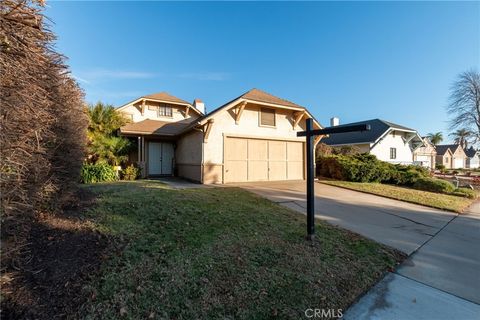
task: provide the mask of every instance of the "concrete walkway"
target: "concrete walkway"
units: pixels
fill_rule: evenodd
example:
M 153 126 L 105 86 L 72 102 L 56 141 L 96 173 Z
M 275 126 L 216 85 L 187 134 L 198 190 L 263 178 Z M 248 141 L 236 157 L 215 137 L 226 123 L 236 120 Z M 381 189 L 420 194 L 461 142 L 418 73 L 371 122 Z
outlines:
M 315 212 L 317 216 L 331 223 L 358 233 L 411 255 L 394 273 L 390 273 L 345 313 L 345 319 L 480 319 L 480 202 L 471 207 L 468 213 L 460 215 L 372 195 L 321 184 L 315 184 Z M 258 183 L 239 185 L 244 188 L 297 211 L 305 214 L 305 182 Z

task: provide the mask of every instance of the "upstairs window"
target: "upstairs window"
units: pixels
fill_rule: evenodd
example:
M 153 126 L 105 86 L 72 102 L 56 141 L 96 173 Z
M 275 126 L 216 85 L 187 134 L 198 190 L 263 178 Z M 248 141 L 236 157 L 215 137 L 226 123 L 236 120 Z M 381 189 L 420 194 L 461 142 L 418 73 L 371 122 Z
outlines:
M 157 112 L 158 113 L 158 117 L 172 117 L 172 107 L 168 105 L 160 105 Z
M 390 159 L 396 159 L 396 148 L 390 148 Z
M 260 125 L 263 126 L 268 126 L 275 127 L 276 125 L 275 109 L 267 108 L 261 108 L 260 111 Z

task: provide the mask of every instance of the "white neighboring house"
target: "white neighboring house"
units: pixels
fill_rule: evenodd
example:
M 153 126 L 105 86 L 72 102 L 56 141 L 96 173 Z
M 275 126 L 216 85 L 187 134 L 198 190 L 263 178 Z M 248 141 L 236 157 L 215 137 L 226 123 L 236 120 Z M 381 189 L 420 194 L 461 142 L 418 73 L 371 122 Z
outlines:
M 369 153 L 374 155 L 380 160 L 387 162 L 401 164 L 413 164 L 413 154 L 416 149 L 424 145 L 423 141 L 416 130 L 412 129 L 380 119 L 369 120 L 346 124 L 344 125 L 359 125 L 363 124 L 370 125 L 371 130 L 362 132 L 341 133 L 322 139 L 322 142 L 328 145 L 336 147 L 347 146 L 351 146 L 355 147 L 361 152 Z M 331 118 L 331 126 L 338 125 L 338 118 Z
M 472 147 L 468 148 L 470 149 L 464 149 L 464 151 L 466 155 L 466 166 L 464 167 L 471 169 L 479 168 L 480 166 L 480 152 Z

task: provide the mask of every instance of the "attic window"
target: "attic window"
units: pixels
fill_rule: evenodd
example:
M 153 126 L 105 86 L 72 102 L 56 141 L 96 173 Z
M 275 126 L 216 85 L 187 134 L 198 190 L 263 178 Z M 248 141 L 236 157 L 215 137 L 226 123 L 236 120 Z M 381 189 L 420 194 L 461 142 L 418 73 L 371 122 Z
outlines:
M 260 125 L 263 126 L 269 126 L 273 127 L 276 125 L 275 109 L 267 108 L 261 108 L 260 111 Z
M 161 105 L 158 109 L 158 117 L 172 117 L 172 107 L 168 105 Z

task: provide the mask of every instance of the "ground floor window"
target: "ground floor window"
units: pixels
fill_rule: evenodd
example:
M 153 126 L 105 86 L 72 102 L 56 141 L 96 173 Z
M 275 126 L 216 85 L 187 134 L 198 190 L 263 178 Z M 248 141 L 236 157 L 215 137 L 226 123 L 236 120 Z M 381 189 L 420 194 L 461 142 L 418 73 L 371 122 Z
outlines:
M 390 148 L 390 159 L 396 159 L 396 148 Z

